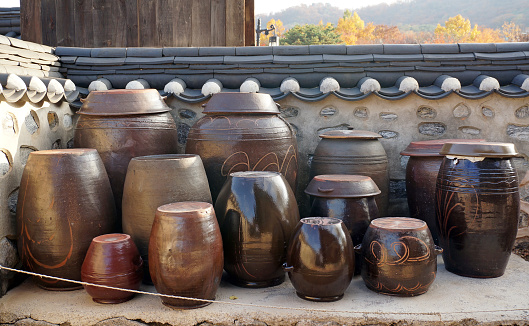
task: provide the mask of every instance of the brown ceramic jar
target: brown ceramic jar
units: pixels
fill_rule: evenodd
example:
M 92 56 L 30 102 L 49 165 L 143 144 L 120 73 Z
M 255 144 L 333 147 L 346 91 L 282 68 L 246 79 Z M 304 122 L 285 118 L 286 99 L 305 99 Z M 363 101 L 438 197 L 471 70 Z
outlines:
M 124 232 L 130 235 L 137 246 L 144 261 L 144 283 L 151 284 L 148 262 L 148 247 L 151 230 L 157 208 L 163 205 L 176 202 L 193 201 L 212 202 L 206 174 L 200 156 L 191 154 L 167 154 L 163 155 L 156 155 L 136 157 L 131 160 L 128 167 L 123 194 L 122 223 Z
M 129 235 L 125 234 L 106 234 L 94 238 L 91 243 L 83 263 L 81 271 L 81 280 L 84 282 L 132 290 L 139 290 L 142 278 L 143 268 L 142 270 L 143 261 L 134 243 Z M 135 293 L 110 289 L 87 285 L 84 285 L 85 290 L 92 298 L 94 302 L 106 304 L 115 304 L 131 300 Z
M 215 207 L 223 239 L 225 260 L 224 267 L 230 277 L 229 281 L 239 286 L 248 287 L 265 287 L 277 285 L 283 282 L 285 277 L 282 265 L 286 260 L 286 254 L 287 246 L 293 231 L 299 220 L 299 213 L 294 194 L 283 176 L 277 172 L 247 172 L 232 173 L 219 194 Z
M 376 196 L 375 200 L 381 216 L 387 216 L 389 201 L 389 179 L 388 160 L 387 155 L 379 140 L 380 135 L 373 132 L 361 130 L 335 130 L 320 134 L 321 140 L 315 150 L 310 169 L 310 179 L 317 175 L 338 174 L 348 174 L 369 176 L 376 184 L 382 193 Z
M 343 222 L 338 219 L 325 217 L 308 217 L 301 220 L 295 229 L 289 244 L 285 268 L 298 296 L 306 300 L 327 302 L 336 301 L 342 298 L 353 277 L 355 260 L 352 241 Z
M 446 269 L 461 276 L 485 278 L 498 277 L 504 274 L 516 238 L 520 205 L 520 199 L 517 175 L 511 160 L 517 153 L 513 143 L 478 142 L 474 143 L 453 143 L 445 144 L 440 153 L 445 155 L 439 171 L 436 186 L 436 213 L 440 244 L 444 248 L 443 256 Z
M 119 216 L 121 216 L 122 196 L 125 178 L 129 162 L 133 157 L 140 156 L 177 153 L 177 130 L 175 122 L 169 112 L 171 110 L 164 102 L 157 90 L 153 89 L 131 90 L 92 91 L 84 101 L 82 107 L 77 113 L 80 114 L 74 133 L 74 147 L 96 148 L 100 154 L 108 174 L 114 195 Z
M 204 202 L 183 202 L 164 205 L 157 209 L 152 228 L 149 245 L 150 272 L 152 280 L 156 289 L 159 293 L 197 299 L 214 300 L 220 283 L 223 269 L 223 252 L 221 235 L 212 205 Z M 212 302 L 162 297 L 162 303 L 172 308 L 179 309 L 189 309 L 202 307 Z
M 186 153 L 196 154 L 200 155 L 204 163 L 210 186 L 213 199 L 215 201 L 228 175 L 233 172 L 244 171 L 273 171 L 282 173 L 295 193 L 298 166 L 297 147 L 295 133 L 289 124 L 279 117 L 279 110 L 270 95 L 261 93 L 230 93 L 224 92 L 213 95 L 204 108 L 204 116 L 193 125 L 188 135 L 186 147 Z
M 18 250 L 21 259 L 28 270 L 36 273 L 79 281 L 81 280 L 81 267 L 87 251 L 93 238 L 99 235 L 112 232 L 112 228 L 116 223 L 116 212 L 109 181 L 102 160 L 95 149 L 64 149 L 37 151 L 30 153 L 22 177 L 17 206 L 17 218 Z M 34 279 L 39 286 L 49 290 L 68 290 L 82 287 L 73 283 L 36 277 Z

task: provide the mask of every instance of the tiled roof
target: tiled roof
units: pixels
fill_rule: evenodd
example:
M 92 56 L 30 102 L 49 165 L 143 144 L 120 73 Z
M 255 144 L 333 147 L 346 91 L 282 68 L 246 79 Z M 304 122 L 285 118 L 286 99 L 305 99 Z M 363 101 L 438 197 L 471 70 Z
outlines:
M 20 7 L 13 7 L 11 8 L 0 8 L 0 35 L 5 35 L 11 37 L 20 37 Z

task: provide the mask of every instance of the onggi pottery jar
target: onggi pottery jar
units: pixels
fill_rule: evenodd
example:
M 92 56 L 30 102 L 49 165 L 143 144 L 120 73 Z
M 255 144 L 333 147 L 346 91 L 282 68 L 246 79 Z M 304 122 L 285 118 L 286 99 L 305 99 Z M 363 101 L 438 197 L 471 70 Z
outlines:
M 462 276 L 486 278 L 498 277 L 504 274 L 517 233 L 520 199 L 517 174 L 510 159 L 518 154 L 513 143 L 478 142 L 474 143 L 454 143 L 445 144 L 440 153 L 445 155 L 439 171 L 436 186 L 436 211 L 440 244 L 444 249 L 443 256 L 446 270 Z
M 128 167 L 123 193 L 122 223 L 124 232 L 130 235 L 137 246 L 144 261 L 144 283 L 151 284 L 148 262 L 148 245 L 155 214 L 158 207 L 169 203 L 189 201 L 212 202 L 206 174 L 200 156 L 191 154 L 166 154 L 164 155 L 156 155 L 136 157 L 131 160 Z
M 372 220 L 361 245 L 354 247 L 356 251 L 360 252 L 363 258 L 362 277 L 366 285 L 369 289 L 379 293 L 400 296 L 416 296 L 426 292 L 435 279 L 437 268 L 437 255 L 443 251 L 440 247 L 435 247 L 431 234 L 425 222 L 414 218 L 398 217 L 388 217 Z
M 351 237 L 353 244 L 360 244 L 371 221 L 372 220 L 379 217 L 378 209 L 375 201 L 374 196 L 380 194 L 380 190 L 370 177 L 358 175 L 320 175 L 313 178 L 304 192 L 311 195 L 313 199 L 311 210 L 311 216 L 333 217 L 343 221 Z M 356 256 L 355 274 L 360 274 L 361 262 L 360 256 Z
M 143 263 L 140 255 L 130 236 L 126 234 L 106 234 L 94 238 L 87 252 L 81 271 L 81 280 L 84 282 L 132 290 L 139 290 L 143 271 L 142 267 Z M 130 300 L 134 295 L 134 293 L 93 286 L 88 285 L 84 285 L 85 290 L 92 298 L 94 302 L 106 304 L 114 304 L 124 302 Z
M 92 91 L 84 101 L 82 107 L 77 113 L 80 114 L 74 133 L 74 147 L 96 148 L 100 155 L 108 174 L 114 195 L 119 217 L 121 214 L 121 207 L 124 182 L 129 162 L 133 157 L 149 155 L 177 153 L 177 130 L 175 122 L 169 112 L 170 110 L 156 89 L 128 90 Z
M 38 151 L 30 153 L 22 176 L 17 205 L 17 222 L 18 250 L 21 260 L 29 271 L 41 274 L 79 281 L 81 280 L 81 267 L 87 251 L 93 238 L 99 235 L 111 232 L 116 222 L 116 212 L 108 177 L 100 157 L 95 149 L 63 149 Z M 82 287 L 73 283 L 44 278 L 34 277 L 35 282 L 41 287 L 50 290 L 69 290 Z
M 371 177 L 381 191 L 380 195 L 376 195 L 375 199 L 381 216 L 386 216 L 389 202 L 389 181 L 388 160 L 387 155 L 379 140 L 380 135 L 373 132 L 361 130 L 334 130 L 323 133 L 319 136 L 322 138 L 315 150 L 310 169 L 310 179 L 317 175 L 338 174 L 343 174 L 362 175 Z
M 286 251 L 288 243 L 295 227 L 299 221 L 299 213 L 294 194 L 283 175 L 277 172 L 236 172 L 231 174 L 221 191 L 216 202 L 215 207 L 223 240 L 225 261 L 224 268 L 229 276 L 229 281 L 239 286 L 248 287 L 265 287 L 277 285 L 283 282 L 285 277 L 282 265 L 286 260 Z
M 223 269 L 223 257 L 222 240 L 213 207 L 210 203 L 198 202 L 181 202 L 164 205 L 157 209 L 152 228 L 149 245 L 150 272 L 152 280 L 156 289 L 159 293 L 197 299 L 214 300 L 220 283 Z M 172 308 L 179 309 L 189 309 L 202 307 L 212 303 L 208 301 L 162 297 L 162 303 Z
M 406 168 L 406 190 L 410 216 L 419 219 L 424 220 L 427 224 L 432 234 L 435 244 L 439 244 L 436 222 L 435 211 L 435 186 L 438 173 L 444 156 L 438 153 L 444 144 L 450 142 L 481 142 L 485 139 L 475 139 L 471 140 L 459 139 L 440 139 L 438 140 L 431 140 L 411 142 L 400 154 L 409 158 Z
M 342 298 L 353 277 L 355 261 L 352 242 L 344 223 L 338 219 L 325 217 L 310 217 L 301 219 L 294 232 L 289 245 L 285 267 L 298 296 L 306 300 L 327 302 L 336 301 Z
M 273 171 L 282 173 L 295 193 L 298 166 L 297 157 L 297 145 L 294 131 L 288 123 L 279 117 L 279 111 L 276 104 L 268 94 L 260 93 L 230 93 L 224 92 L 213 95 L 204 108 L 204 116 L 193 125 L 188 135 L 186 147 L 186 153 L 196 154 L 200 155 L 204 163 L 210 186 L 213 199 L 215 201 L 228 175 L 233 172 L 246 171 Z

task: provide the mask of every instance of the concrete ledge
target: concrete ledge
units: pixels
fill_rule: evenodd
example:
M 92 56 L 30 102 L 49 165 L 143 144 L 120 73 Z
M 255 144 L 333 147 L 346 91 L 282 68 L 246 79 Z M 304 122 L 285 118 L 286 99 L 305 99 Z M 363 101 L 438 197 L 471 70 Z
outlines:
M 147 295 L 138 295 L 130 301 L 115 305 L 103 305 L 94 303 L 84 290 L 65 292 L 52 292 L 41 289 L 28 280 L 0 299 L 0 324 L 13 324 L 28 318 L 53 324 L 84 325 L 108 325 L 112 324 L 123 325 L 161 324 L 168 325 L 300 325 L 395 325 L 447 325 L 455 323 L 459 325 L 529 325 L 529 263 L 512 254 L 505 276 L 493 279 L 477 279 L 461 277 L 446 271 L 440 257 L 437 277 L 427 294 L 415 297 L 405 298 L 382 295 L 368 290 L 360 277 L 355 277 L 342 300 L 332 303 L 318 303 L 306 301 L 297 297 L 292 286 L 288 280 L 280 286 L 262 289 L 251 289 L 239 288 L 223 281 L 217 295 L 217 301 L 229 302 L 229 304 L 215 303 L 200 309 L 181 311 L 173 310 L 161 304 L 160 298 Z M 151 292 L 155 291 L 154 287 L 145 285 L 142 289 Z M 252 304 L 257 306 L 239 306 L 234 303 Z

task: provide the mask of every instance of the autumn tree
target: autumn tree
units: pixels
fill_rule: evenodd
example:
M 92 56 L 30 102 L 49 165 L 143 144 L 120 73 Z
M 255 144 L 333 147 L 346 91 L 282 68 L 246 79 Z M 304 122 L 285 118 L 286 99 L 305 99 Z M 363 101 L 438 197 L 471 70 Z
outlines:
M 375 25 L 373 33 L 373 38 L 376 43 L 385 43 L 389 44 L 402 43 L 403 41 L 403 36 L 398 27 L 397 26 L 379 25 Z
M 352 13 L 347 9 L 339 20 L 335 31 L 341 35 L 341 39 L 345 44 L 350 45 L 361 43 L 368 43 L 375 38 L 373 38 L 373 34 L 375 27 L 372 23 L 366 24 L 359 16 L 356 12 Z
M 281 45 L 305 45 L 338 44 L 342 43 L 339 34 L 337 34 L 334 27 L 330 24 L 325 25 L 321 24 L 318 25 L 306 24 L 304 25 L 296 25 L 285 33 L 281 41 Z
M 286 29 L 283 25 L 282 21 L 280 19 L 276 20 L 275 19 L 271 19 L 267 24 L 265 28 L 270 29 L 273 24 L 274 26 L 276 35 L 282 38 L 284 34 Z M 261 35 L 260 40 L 260 44 L 261 46 L 268 45 L 269 43 L 269 37 L 275 35 L 273 31 L 266 35 Z
M 460 14 L 454 17 L 450 17 L 445 23 L 445 27 L 438 24 L 434 32 L 438 43 L 453 43 L 475 41 L 479 34 L 478 26 L 476 25 L 472 28 L 470 21 L 471 20 L 463 18 Z
M 521 31 L 520 27 L 515 24 L 515 23 L 511 21 L 512 22 L 504 22 L 501 33 L 505 40 L 509 42 L 517 42 L 521 41 Z

